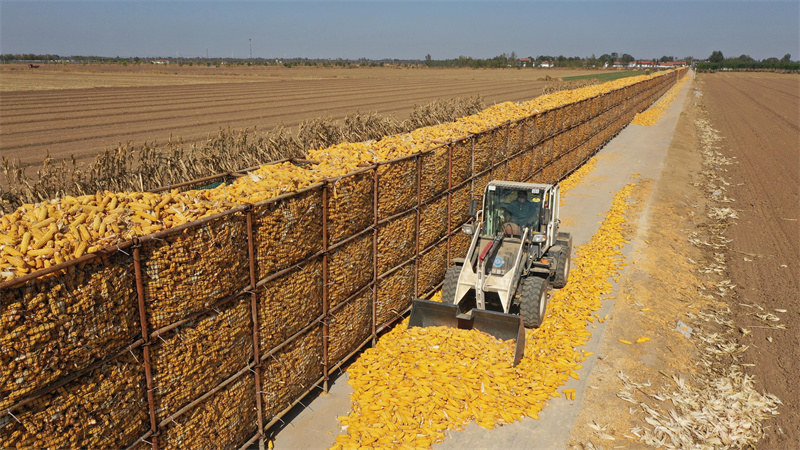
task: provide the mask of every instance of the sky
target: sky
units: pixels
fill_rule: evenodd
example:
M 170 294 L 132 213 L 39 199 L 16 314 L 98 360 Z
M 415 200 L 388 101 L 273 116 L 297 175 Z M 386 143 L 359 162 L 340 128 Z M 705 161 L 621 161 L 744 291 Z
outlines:
M 665 56 L 705 58 L 718 49 L 727 57 L 745 54 L 757 59 L 791 54 L 794 61 L 800 59 L 800 1 L 769 1 L 540 1 L 282 1 L 76 1 L 0 0 L 0 53 L 20 53 L 122 57 L 191 57 L 242 58 L 252 57 L 269 58 L 305 57 L 310 58 L 424 59 L 428 53 L 436 60 L 461 57 L 488 58 L 514 51 L 518 57 L 545 55 L 588 56 L 614 52 L 631 54 L 639 60 Z

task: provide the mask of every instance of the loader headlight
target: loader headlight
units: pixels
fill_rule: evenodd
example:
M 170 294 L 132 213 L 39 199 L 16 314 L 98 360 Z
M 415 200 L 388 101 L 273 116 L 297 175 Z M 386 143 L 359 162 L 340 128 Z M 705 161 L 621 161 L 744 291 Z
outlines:
M 544 243 L 547 239 L 546 234 L 537 233 L 532 236 L 532 242 L 537 243 Z
M 468 235 L 472 235 L 474 233 L 474 229 L 472 224 L 464 224 L 462 227 L 463 232 Z

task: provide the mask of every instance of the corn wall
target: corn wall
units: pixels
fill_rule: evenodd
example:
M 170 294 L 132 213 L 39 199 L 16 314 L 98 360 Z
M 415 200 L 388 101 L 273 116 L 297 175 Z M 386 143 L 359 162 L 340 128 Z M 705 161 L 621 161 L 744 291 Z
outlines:
M 493 179 L 554 183 L 573 172 L 676 82 L 685 71 L 677 71 L 602 95 L 541 113 L 407 157 L 380 163 L 282 196 L 229 211 L 78 258 L 65 269 L 0 285 L 0 447 L 162 447 L 245 446 L 263 437 L 263 432 L 313 389 L 326 389 L 328 376 L 408 312 L 413 297 L 429 297 L 440 288 L 449 260 L 464 254 L 470 239 L 459 230 L 468 217 L 469 202 Z

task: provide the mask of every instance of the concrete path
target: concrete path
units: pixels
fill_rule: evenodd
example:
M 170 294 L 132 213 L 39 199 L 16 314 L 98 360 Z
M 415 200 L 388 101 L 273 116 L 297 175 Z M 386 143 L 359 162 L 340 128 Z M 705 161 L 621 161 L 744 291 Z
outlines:
M 585 244 L 599 227 L 603 215 L 609 209 L 614 195 L 638 174 L 643 178 L 658 179 L 682 108 L 689 90 L 690 83 L 686 83 L 677 98 L 658 124 L 648 127 L 630 125 L 599 152 L 596 169 L 564 197 L 564 205 L 561 210 L 562 229 L 571 232 L 576 246 Z M 565 448 L 583 399 L 587 380 L 596 360 L 605 325 L 598 323 L 591 339 L 583 348 L 596 354 L 583 362 L 583 368 L 578 371 L 581 380 L 572 379 L 560 389 L 576 388 L 575 402 L 562 397 L 552 399 L 549 406 L 539 414 L 539 421 L 530 418 L 490 430 L 484 429 L 473 423 L 461 431 L 451 432 L 444 442 L 435 446 L 439 449 L 520 448 L 538 449 Z M 304 408 L 299 407 L 275 437 L 275 449 L 318 449 L 330 447 L 341 430 L 337 417 L 349 414 L 351 388 L 347 383 L 347 373 L 343 374 L 331 384 L 329 394 L 321 394 Z M 607 300 L 597 314 L 603 316 L 611 311 L 614 300 Z M 630 252 L 629 245 L 623 252 Z

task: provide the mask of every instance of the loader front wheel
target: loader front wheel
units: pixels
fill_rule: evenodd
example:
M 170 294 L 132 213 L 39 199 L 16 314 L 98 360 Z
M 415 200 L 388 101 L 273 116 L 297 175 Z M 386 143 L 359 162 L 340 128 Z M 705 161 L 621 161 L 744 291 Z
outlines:
M 547 304 L 548 284 L 548 279 L 535 276 L 530 276 L 523 279 L 521 284 L 520 313 L 522 317 L 525 328 L 538 328 L 542 323 L 545 313 Z
M 442 288 L 442 302 L 448 304 L 453 304 L 455 299 L 456 292 L 461 269 L 461 265 L 456 265 L 448 268 L 446 272 Z

